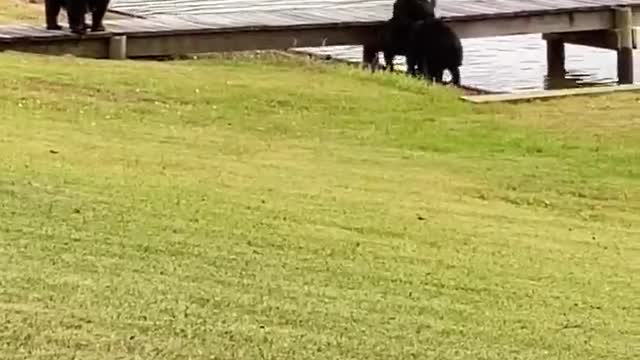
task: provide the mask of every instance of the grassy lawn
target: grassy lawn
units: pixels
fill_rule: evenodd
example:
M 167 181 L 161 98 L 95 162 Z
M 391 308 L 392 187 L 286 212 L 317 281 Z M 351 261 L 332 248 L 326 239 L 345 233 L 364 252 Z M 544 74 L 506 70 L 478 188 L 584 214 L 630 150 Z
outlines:
M 0 0 L 0 24 L 24 23 L 37 24 L 42 23 L 44 27 L 44 6 L 42 2 L 38 3 L 31 3 L 26 0 Z
M 3 53 L 0 59 L 0 351 L 2 359 L 414 359 L 634 359 L 639 355 L 640 328 L 640 94 L 569 99 L 535 104 L 474 106 L 458 101 L 455 90 L 426 87 L 403 76 L 375 75 L 349 68 L 265 57 L 163 63 L 94 61 Z

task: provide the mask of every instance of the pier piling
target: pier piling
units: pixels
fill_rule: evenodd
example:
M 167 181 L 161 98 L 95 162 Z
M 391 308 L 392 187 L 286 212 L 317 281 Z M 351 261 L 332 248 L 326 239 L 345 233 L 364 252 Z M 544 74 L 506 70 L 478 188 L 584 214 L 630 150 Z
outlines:
M 615 17 L 616 29 L 618 36 L 617 63 L 618 78 L 620 84 L 632 84 L 634 80 L 633 77 L 634 70 L 633 65 L 633 19 L 631 8 L 625 7 L 623 8 L 615 8 Z
M 557 78 L 564 77 L 566 72 L 565 65 L 565 44 L 562 38 L 549 38 L 546 39 L 547 61 L 547 74 L 549 78 Z

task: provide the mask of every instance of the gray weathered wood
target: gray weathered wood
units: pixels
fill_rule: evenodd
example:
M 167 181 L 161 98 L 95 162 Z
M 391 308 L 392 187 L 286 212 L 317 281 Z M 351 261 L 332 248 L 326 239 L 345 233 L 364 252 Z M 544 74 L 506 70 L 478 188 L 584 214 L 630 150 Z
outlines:
M 118 59 L 122 60 L 127 58 L 127 37 L 123 35 L 114 36 L 109 39 L 109 55 L 108 55 L 110 59 Z
M 164 0 L 160 1 L 138 0 L 112 0 L 110 9 L 123 13 L 146 17 L 162 14 L 175 15 L 204 15 L 211 18 L 223 15 L 264 13 L 269 14 L 287 13 L 306 14 L 314 18 L 316 14 L 325 14 L 330 18 L 336 18 L 333 14 L 338 11 L 346 11 L 346 17 L 357 17 L 364 13 L 373 14 L 381 20 L 386 19 L 391 12 L 393 0 L 232 0 Z M 598 8 L 602 9 L 607 7 L 632 5 L 638 2 L 631 0 L 497 0 L 438 0 L 437 14 L 444 17 L 461 16 L 495 16 L 541 12 L 571 9 L 579 10 L 586 7 L 593 10 Z
M 146 18 L 109 20 L 106 27 L 112 34 L 137 35 L 156 35 L 255 30 L 279 30 L 284 29 L 346 27 L 379 25 L 390 17 L 393 0 L 345 0 L 343 5 L 340 0 L 333 0 L 330 7 L 324 0 L 309 0 L 305 5 L 285 6 L 292 0 L 240 0 L 232 2 L 220 0 L 205 0 L 171 1 L 172 6 L 168 6 L 167 1 L 139 1 L 121 0 L 112 2 L 110 10 L 140 16 L 135 9 L 152 9 Z M 438 15 L 455 25 L 463 37 L 478 37 L 540 32 L 544 33 L 555 32 L 548 28 L 558 28 L 559 23 L 565 24 L 560 31 L 581 31 L 601 29 L 604 22 L 613 25 L 610 12 L 612 6 L 629 6 L 640 9 L 640 0 L 560 0 L 552 2 L 548 0 L 509 1 L 489 2 L 485 0 L 439 0 Z M 66 31 L 46 31 L 43 27 L 25 26 L 0 27 L 0 41 L 9 41 L 13 38 L 50 37 L 72 36 Z M 640 25 L 640 10 L 634 13 L 634 23 Z M 272 8 L 267 5 L 276 1 L 282 6 Z M 96 36 L 90 33 L 88 37 Z
M 60 52 L 93 57 L 109 57 L 110 44 L 108 38 L 115 36 L 126 36 L 126 55 L 132 57 L 225 51 L 230 51 L 369 44 L 374 41 L 382 23 L 390 16 L 392 0 L 352 1 L 331 7 L 317 5 L 319 0 L 309 0 L 314 6 L 273 10 L 221 11 L 216 14 L 192 12 L 188 9 L 167 7 L 146 18 L 114 19 L 105 22 L 108 32 L 87 35 L 81 38 L 66 31 L 47 31 L 41 26 L 0 26 L 0 48 L 24 51 L 47 51 L 55 54 Z M 624 5 L 635 7 L 632 23 L 640 27 L 640 0 L 560 0 L 552 2 L 548 0 L 531 0 L 527 1 L 509 0 L 490 2 L 483 0 L 440 0 L 438 12 L 462 38 L 539 33 L 576 33 L 617 28 L 611 5 Z M 127 2 L 115 1 L 115 9 L 120 12 L 118 5 Z M 148 2 L 149 6 L 158 8 L 157 2 Z
M 617 66 L 619 82 L 622 84 L 632 84 L 634 75 L 633 62 L 633 23 L 632 8 L 616 8 L 615 13 L 616 29 L 618 33 L 619 46 L 617 52 Z
M 609 29 L 614 27 L 614 21 L 612 15 L 611 10 L 593 10 L 595 11 L 571 12 L 556 12 L 548 14 L 534 15 L 524 15 L 505 18 L 490 18 L 480 21 L 473 21 L 469 20 L 463 21 L 449 21 L 458 35 L 463 38 L 471 38 L 544 33 L 576 32 Z M 638 23 L 640 26 L 640 18 Z
M 232 51 L 282 49 L 302 47 L 341 45 L 360 44 L 371 42 L 375 34 L 370 28 L 362 27 L 353 27 L 340 29 L 311 29 L 260 31 L 214 32 L 199 34 L 144 36 L 127 36 L 129 57 L 135 57 L 186 54 Z
M 625 85 L 609 86 L 602 86 L 578 88 L 553 90 L 547 90 L 523 92 L 503 94 L 477 95 L 462 96 L 461 98 L 466 101 L 478 104 L 501 102 L 512 102 L 538 100 L 582 95 L 592 95 L 632 91 L 640 91 L 640 85 L 630 84 Z
M 556 39 L 566 43 L 600 48 L 604 49 L 615 50 L 619 48 L 617 31 L 613 30 L 596 30 L 592 31 L 572 32 L 561 33 L 543 34 L 542 38 L 547 41 Z
M 107 58 L 109 53 L 109 38 L 99 37 L 97 38 L 86 38 L 81 40 L 75 39 L 62 39 L 50 42 L 46 41 L 17 42 L 7 43 L 0 42 L 0 51 L 8 50 L 49 55 L 72 55 L 80 57 L 97 58 Z

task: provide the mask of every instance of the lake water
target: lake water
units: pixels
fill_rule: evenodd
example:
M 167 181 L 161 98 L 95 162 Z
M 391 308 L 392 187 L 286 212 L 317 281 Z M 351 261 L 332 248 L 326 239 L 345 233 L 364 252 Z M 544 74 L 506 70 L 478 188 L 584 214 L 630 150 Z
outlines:
M 567 44 L 565 48 L 565 61 L 567 73 L 565 78 L 550 84 L 546 77 L 546 44 L 541 38 L 541 34 L 463 40 L 464 52 L 464 61 L 461 70 L 462 84 L 492 91 L 505 92 L 515 92 L 551 88 L 564 88 L 597 85 L 611 85 L 617 83 L 617 59 L 615 51 Z M 359 46 L 343 46 L 341 47 L 313 48 L 304 48 L 303 51 L 323 55 L 329 55 L 339 59 L 356 62 L 360 62 L 363 49 Z M 634 66 L 636 83 L 640 78 L 640 63 L 637 54 Z M 394 63 L 404 70 L 404 58 L 398 57 Z

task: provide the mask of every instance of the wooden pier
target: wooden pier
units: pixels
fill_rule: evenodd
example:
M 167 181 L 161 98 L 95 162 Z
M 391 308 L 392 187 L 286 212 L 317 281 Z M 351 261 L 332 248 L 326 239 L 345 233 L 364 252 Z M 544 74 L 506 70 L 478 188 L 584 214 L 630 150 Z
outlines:
M 41 26 L 20 25 L 0 26 L 0 49 L 58 55 L 69 54 L 85 57 L 116 59 L 232 51 L 280 49 L 345 45 L 364 45 L 365 51 L 375 46 L 376 34 L 382 23 L 390 17 L 393 0 L 331 1 L 329 6 L 321 0 L 310 0 L 299 6 L 288 6 L 284 0 L 280 8 L 266 10 L 259 6 L 260 0 L 238 0 L 246 7 L 233 10 L 220 0 L 195 0 L 188 2 L 176 2 L 174 6 L 167 6 L 167 2 L 139 2 L 137 6 L 134 0 L 114 0 L 109 10 L 128 17 L 105 21 L 108 32 L 91 34 L 81 37 L 65 31 L 50 31 Z M 637 48 L 640 40 L 633 28 L 640 25 L 640 0 L 503 0 L 499 1 L 477 0 L 439 0 L 437 14 L 446 20 L 462 38 L 472 38 L 541 33 L 548 44 L 548 67 L 550 75 L 564 72 L 564 43 L 570 43 L 611 49 L 618 52 L 618 70 L 620 83 L 633 82 L 632 49 Z

